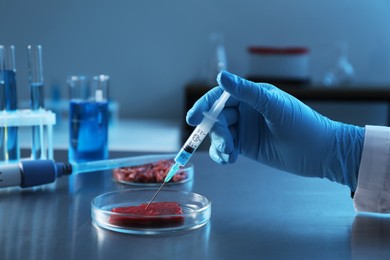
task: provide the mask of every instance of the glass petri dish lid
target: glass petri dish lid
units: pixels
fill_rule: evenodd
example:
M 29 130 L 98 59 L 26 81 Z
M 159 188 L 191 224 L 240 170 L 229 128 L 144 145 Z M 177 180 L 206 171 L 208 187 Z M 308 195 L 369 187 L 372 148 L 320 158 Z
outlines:
M 113 180 L 123 184 L 133 185 L 140 186 L 157 186 L 161 185 L 164 179 L 170 168 L 174 163 L 174 155 L 170 154 L 165 155 L 157 156 L 159 157 L 154 156 L 155 160 L 151 162 L 146 156 L 144 160 L 140 159 L 138 163 L 134 164 L 134 163 L 130 166 L 119 167 L 112 170 L 112 176 Z M 180 168 L 178 171 L 167 184 L 169 185 L 176 184 L 180 184 L 185 183 L 193 179 L 194 172 L 194 168 L 193 164 L 189 164 Z
M 129 189 L 111 192 L 100 195 L 94 198 L 91 202 L 91 211 L 92 223 L 99 227 L 117 232 L 130 234 L 149 235 L 164 234 L 197 229 L 207 224 L 211 215 L 211 202 L 205 197 L 199 194 L 185 191 L 171 190 L 161 190 L 153 203 L 145 210 L 147 204 L 156 191 L 153 187 L 143 189 Z

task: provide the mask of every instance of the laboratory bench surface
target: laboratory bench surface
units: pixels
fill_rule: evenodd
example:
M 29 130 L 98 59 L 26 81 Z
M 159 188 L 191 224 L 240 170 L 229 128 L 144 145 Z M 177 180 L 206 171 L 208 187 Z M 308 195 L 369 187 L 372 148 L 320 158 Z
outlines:
M 112 191 L 133 188 L 113 181 L 110 171 L 93 172 L 61 178 L 55 183 L 31 189 L 7 188 L 0 191 L 0 259 L 40 259 L 212 259 L 390 259 L 390 218 L 356 214 L 347 187 L 318 178 L 306 178 L 286 173 L 263 165 L 245 158 L 240 158 L 234 165 L 219 165 L 212 161 L 206 152 L 198 152 L 193 156 L 192 161 L 195 167 L 194 181 L 173 187 L 180 190 L 190 190 L 205 196 L 212 202 L 211 218 L 208 224 L 196 230 L 187 231 L 166 235 L 131 235 L 113 232 L 94 226 L 91 222 L 91 201 L 95 196 Z M 66 150 L 55 150 L 55 158 L 59 161 L 66 159 Z M 137 154 L 123 151 L 111 153 L 112 158 L 130 156 Z

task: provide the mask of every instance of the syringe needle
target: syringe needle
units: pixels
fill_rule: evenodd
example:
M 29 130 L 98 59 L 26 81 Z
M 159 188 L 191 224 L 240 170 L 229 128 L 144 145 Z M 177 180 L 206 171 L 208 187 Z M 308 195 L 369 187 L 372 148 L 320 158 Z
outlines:
M 154 195 L 148 204 L 145 208 L 145 211 L 149 206 L 152 202 L 153 202 L 155 198 L 158 194 L 164 185 L 166 183 L 175 175 L 178 170 L 180 166 L 179 164 L 175 163 L 170 169 L 165 178 L 161 186 L 160 187 Z
M 160 191 L 163 187 L 166 182 L 164 181 L 160 187 L 151 199 L 150 201 L 145 208 L 145 210 L 147 209 L 154 200 Z

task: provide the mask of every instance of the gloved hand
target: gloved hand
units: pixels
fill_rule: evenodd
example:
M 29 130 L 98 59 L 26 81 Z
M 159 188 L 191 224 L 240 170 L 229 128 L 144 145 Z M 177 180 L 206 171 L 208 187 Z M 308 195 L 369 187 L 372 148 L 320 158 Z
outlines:
M 218 75 L 217 80 L 220 86 L 212 89 L 197 101 L 187 114 L 187 123 L 194 126 L 200 123 L 203 117 L 203 112 L 208 110 L 225 89 L 231 95 L 213 128 L 210 132 L 211 144 L 209 152 L 212 159 L 221 164 L 231 163 L 235 162 L 239 154 L 250 158 L 270 166 L 302 176 L 326 178 L 347 185 L 355 192 L 364 138 L 364 128 L 334 121 L 318 113 L 297 99 L 272 85 L 264 83 L 254 83 L 224 71 Z

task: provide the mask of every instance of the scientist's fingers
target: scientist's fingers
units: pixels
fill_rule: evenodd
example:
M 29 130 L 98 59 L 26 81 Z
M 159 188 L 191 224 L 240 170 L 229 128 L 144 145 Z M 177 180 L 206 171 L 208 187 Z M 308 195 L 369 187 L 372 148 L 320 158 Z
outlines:
M 189 111 L 187 111 L 186 118 L 187 123 L 194 126 L 199 124 L 203 118 L 203 112 L 205 112 L 209 110 L 214 102 L 220 97 L 223 91 L 220 87 L 215 87 L 209 91 L 205 94 L 199 99 L 198 99 Z
M 210 156 L 213 160 L 221 164 L 232 163 L 236 161 L 238 155 L 238 151 L 235 147 L 234 141 L 235 131 L 235 127 L 228 128 L 225 126 L 220 124 L 216 124 L 210 133 L 211 145 L 209 150 Z
M 231 164 L 235 162 L 237 160 L 238 154 L 237 152 L 230 154 L 224 154 L 217 150 L 215 146 L 211 145 L 209 149 L 209 154 L 212 160 L 213 160 L 219 164 Z
M 274 113 L 279 111 L 282 112 L 284 106 L 283 101 L 280 97 L 280 90 L 274 86 L 270 84 L 264 83 L 256 83 L 239 77 L 226 71 L 223 71 L 218 74 L 217 80 L 222 88 L 231 94 L 238 101 L 246 103 L 267 117 Z
M 203 118 L 203 112 L 209 111 L 212 106 L 218 98 L 222 95 L 223 91 L 224 90 L 220 87 L 214 87 L 200 98 L 200 99 L 196 101 L 192 108 L 188 111 L 186 116 L 186 120 L 189 125 L 194 125 L 192 126 L 199 124 Z M 238 101 L 230 98 L 226 101 L 225 106 L 225 108 L 230 107 L 235 107 L 238 105 Z
M 219 114 L 218 121 L 214 124 L 218 124 L 218 123 L 223 125 L 228 126 L 234 125 L 238 123 L 239 115 L 239 111 L 236 109 L 238 108 L 225 107 L 227 108 L 224 108 L 220 115 Z

